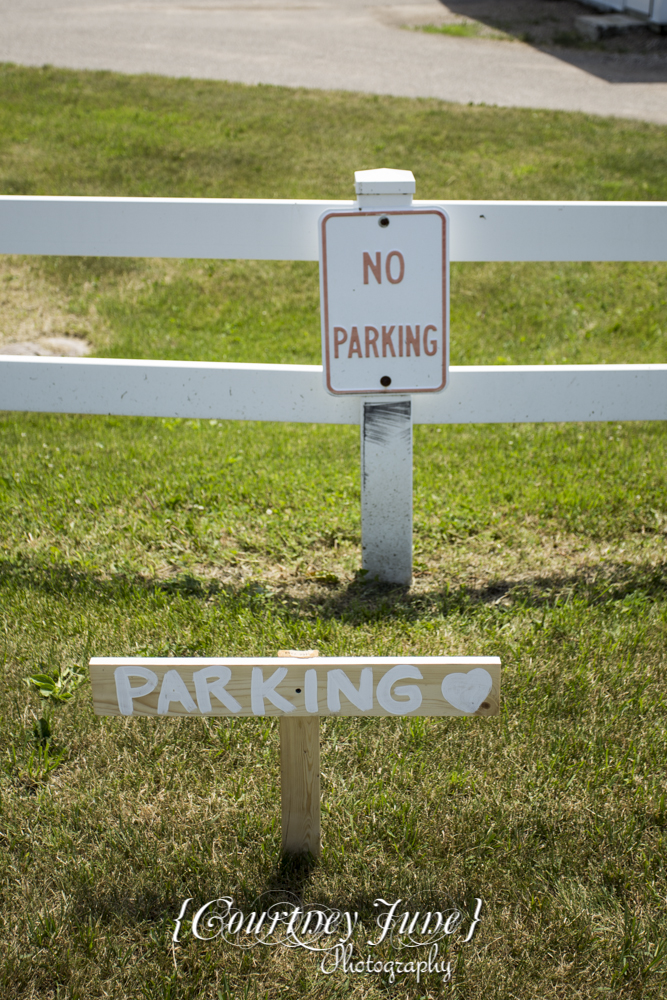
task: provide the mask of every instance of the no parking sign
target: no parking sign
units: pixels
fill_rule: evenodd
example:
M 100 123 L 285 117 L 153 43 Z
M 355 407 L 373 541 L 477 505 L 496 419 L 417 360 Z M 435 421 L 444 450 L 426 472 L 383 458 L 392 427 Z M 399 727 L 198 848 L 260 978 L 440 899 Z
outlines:
M 323 362 L 326 389 L 332 394 L 438 392 L 447 384 L 449 345 L 448 217 L 440 208 L 408 209 L 331 211 L 320 218 L 320 267 Z

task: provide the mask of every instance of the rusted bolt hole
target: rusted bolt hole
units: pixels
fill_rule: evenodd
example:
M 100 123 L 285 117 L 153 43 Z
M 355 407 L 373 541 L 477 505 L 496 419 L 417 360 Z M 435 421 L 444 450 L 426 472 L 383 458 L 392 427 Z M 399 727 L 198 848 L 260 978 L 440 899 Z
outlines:
M 386 216 L 381 216 L 378 221 L 378 225 L 383 228 L 385 228 L 389 226 L 390 222 L 389 218 Z
M 391 385 L 391 378 L 388 376 L 384 376 L 380 378 L 380 383 L 383 387 L 387 387 Z

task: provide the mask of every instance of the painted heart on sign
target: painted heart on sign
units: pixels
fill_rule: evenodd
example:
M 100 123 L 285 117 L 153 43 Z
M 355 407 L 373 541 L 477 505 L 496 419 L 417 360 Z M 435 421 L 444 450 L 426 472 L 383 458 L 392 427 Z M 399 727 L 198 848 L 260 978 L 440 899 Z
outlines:
M 467 714 L 476 712 L 491 690 L 493 681 L 491 675 L 484 668 L 476 668 L 466 673 L 451 673 L 443 679 L 441 687 L 443 697 L 455 708 Z

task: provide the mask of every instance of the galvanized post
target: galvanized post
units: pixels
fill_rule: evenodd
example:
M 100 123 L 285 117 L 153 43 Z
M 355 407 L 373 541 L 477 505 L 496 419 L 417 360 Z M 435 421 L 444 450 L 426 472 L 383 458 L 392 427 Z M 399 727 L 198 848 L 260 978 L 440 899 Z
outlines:
M 412 491 L 413 487 L 412 446 L 412 404 L 410 395 L 392 396 L 361 398 L 361 498 L 362 568 L 367 571 L 368 579 L 409 586 L 412 578 Z M 389 171 L 360 171 L 354 175 L 359 210 L 410 208 L 415 188 L 414 178 L 409 171 L 395 171 L 389 180 Z
M 412 432 L 412 402 L 410 396 L 388 398 L 362 398 L 361 429 L 361 498 L 362 568 L 367 571 L 368 578 L 408 586 L 412 577 L 412 503 L 413 481 Z

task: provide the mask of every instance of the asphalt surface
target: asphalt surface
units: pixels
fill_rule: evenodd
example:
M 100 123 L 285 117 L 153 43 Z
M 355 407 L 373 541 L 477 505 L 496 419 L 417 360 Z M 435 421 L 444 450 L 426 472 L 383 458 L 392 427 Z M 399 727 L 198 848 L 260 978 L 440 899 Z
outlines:
M 451 101 L 580 111 L 639 119 L 667 124 L 667 64 L 638 56 L 613 56 L 596 53 L 550 53 L 522 43 L 432 35 L 402 28 L 401 24 L 437 22 L 443 18 L 443 7 L 437 0 L 373 3 L 363 0 L 143 0 L 0 0 L 0 60 L 26 64 L 182 76 L 408 96 L 433 97 Z

